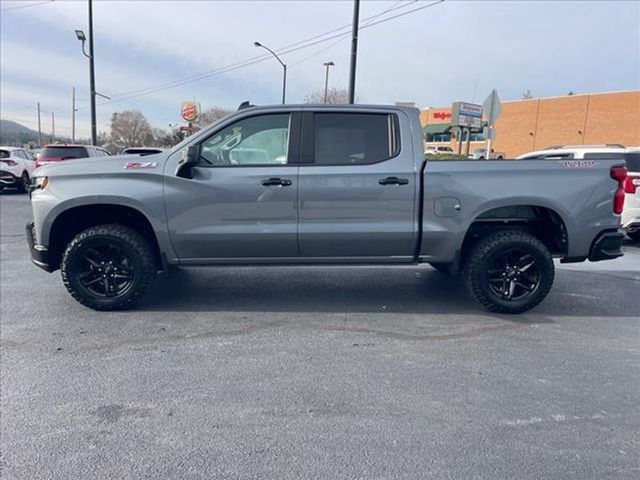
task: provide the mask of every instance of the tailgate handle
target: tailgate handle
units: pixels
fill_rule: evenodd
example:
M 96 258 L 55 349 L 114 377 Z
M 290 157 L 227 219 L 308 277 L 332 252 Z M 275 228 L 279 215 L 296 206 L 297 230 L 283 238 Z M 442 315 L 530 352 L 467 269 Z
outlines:
M 391 176 L 379 180 L 378 183 L 382 185 L 406 185 L 409 183 L 408 179 L 395 177 L 396 176 Z
M 275 178 L 271 178 L 264 180 L 261 182 L 263 186 L 290 186 L 292 185 L 292 181 L 287 179 Z

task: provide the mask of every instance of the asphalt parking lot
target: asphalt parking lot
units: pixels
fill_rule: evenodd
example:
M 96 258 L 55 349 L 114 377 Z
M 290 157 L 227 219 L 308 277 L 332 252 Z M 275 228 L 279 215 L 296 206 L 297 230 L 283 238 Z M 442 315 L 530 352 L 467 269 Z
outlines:
M 518 316 L 493 315 L 479 309 L 467 295 L 461 280 L 444 276 L 429 268 L 231 268 L 186 270 L 158 281 L 154 292 L 140 311 L 98 314 L 79 305 L 65 291 L 58 272 L 50 275 L 30 264 L 23 230 L 30 213 L 27 196 L 7 193 L 0 196 L 1 230 L 1 331 L 1 477 L 8 479 L 199 479 L 222 478 L 245 479 L 376 479 L 471 478 L 640 479 L 640 245 L 626 244 L 626 256 L 615 261 L 558 267 L 555 285 L 547 300 L 534 311 Z

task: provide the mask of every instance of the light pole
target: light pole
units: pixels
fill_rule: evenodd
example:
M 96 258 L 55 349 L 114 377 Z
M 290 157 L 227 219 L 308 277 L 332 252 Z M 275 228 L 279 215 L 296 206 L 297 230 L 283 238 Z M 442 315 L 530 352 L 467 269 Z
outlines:
M 323 63 L 323 64 L 326 68 L 325 86 L 324 93 L 324 104 L 328 103 L 327 102 L 328 89 L 329 69 L 330 67 L 335 65 L 333 61 Z
M 358 38 L 359 16 L 360 0 L 354 0 L 353 22 L 352 29 L 352 40 L 351 51 L 350 66 L 349 89 L 349 103 L 353 104 L 355 100 L 355 91 L 356 69 L 357 58 Z
M 280 59 L 276 53 L 264 45 L 258 42 L 254 42 L 254 46 L 265 49 L 271 53 L 278 61 L 282 65 L 283 69 L 283 83 L 282 100 L 282 104 L 285 104 L 286 92 L 286 85 L 287 67 L 285 63 Z
M 87 38 L 82 30 L 75 30 L 76 37 L 82 42 L 82 53 L 89 59 L 90 69 L 90 99 L 91 121 L 91 141 L 92 145 L 97 145 L 96 107 L 95 102 L 96 93 L 95 88 L 95 80 L 94 59 L 93 48 L 92 1 L 89 0 L 89 54 L 86 53 L 85 49 L 85 45 Z

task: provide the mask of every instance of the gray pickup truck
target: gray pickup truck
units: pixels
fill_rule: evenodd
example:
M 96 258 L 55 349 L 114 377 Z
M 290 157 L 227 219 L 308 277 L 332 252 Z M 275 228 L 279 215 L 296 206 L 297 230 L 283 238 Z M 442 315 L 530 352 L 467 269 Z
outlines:
M 427 161 L 424 157 L 418 109 L 382 106 L 306 106 L 246 107 L 193 135 L 169 151 L 140 158 L 126 156 L 66 161 L 44 166 L 35 172 L 31 192 L 34 221 L 27 225 L 27 237 L 34 263 L 49 272 L 61 269 L 63 282 L 73 297 L 86 306 L 100 310 L 124 309 L 135 305 L 149 289 L 157 273 L 177 266 L 278 265 L 430 264 L 439 271 L 451 274 L 463 273 L 469 290 L 477 301 L 492 312 L 517 313 L 531 309 L 545 298 L 554 280 L 554 257 L 563 262 L 599 261 L 621 256 L 620 199 L 625 172 L 624 162 L 613 159 L 581 161 L 469 161 Z

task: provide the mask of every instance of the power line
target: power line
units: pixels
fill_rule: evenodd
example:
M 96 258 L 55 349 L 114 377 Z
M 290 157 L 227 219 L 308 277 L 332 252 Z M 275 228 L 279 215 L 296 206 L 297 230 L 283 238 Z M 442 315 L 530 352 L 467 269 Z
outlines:
M 315 57 L 328 50 L 341 43 L 348 38 L 345 34 L 345 37 L 340 39 L 337 41 L 294 63 L 290 66 L 293 67 L 299 65 Z M 420 0 L 411 0 L 407 3 L 401 7 L 398 5 L 405 3 L 406 0 L 400 0 L 389 8 L 382 11 L 375 15 L 368 17 L 369 23 L 378 18 L 391 11 L 395 10 L 399 8 L 404 8 L 410 4 L 415 3 Z M 364 18 L 363 22 L 366 26 L 368 23 L 364 23 L 368 20 Z
M 222 67 L 197 74 L 184 77 L 168 82 L 149 87 L 146 87 L 138 89 L 114 94 L 114 100 L 129 95 L 165 86 L 171 87 L 180 82 L 179 85 L 184 84 L 187 80 L 191 81 L 195 81 L 215 75 L 221 70 L 237 66 L 249 62 L 253 62 L 258 63 L 263 60 L 271 59 L 271 54 L 260 55 Z M 340 27 L 312 36 L 300 41 L 287 45 L 275 51 L 280 54 L 287 53 L 282 51 L 285 49 L 290 49 L 298 46 L 340 31 L 349 28 L 352 24 L 347 24 Z M 364 19 L 363 22 L 377 18 L 381 15 L 395 9 L 406 8 L 409 4 L 398 6 L 399 1 L 392 7 L 370 17 Z M 411 0 L 411 3 L 414 3 L 421 0 Z M 345 36 L 349 32 L 344 32 Z M 307 46 L 314 45 L 314 43 Z
M 2 12 L 10 11 L 15 10 L 29 8 L 37 6 L 54 2 L 56 0 L 45 0 L 41 1 L 24 5 L 17 6 L 11 7 L 6 7 L 0 10 Z
M 154 86 L 122 93 L 114 96 L 112 100 L 100 103 L 102 105 L 126 100 L 147 95 L 172 88 L 233 71 L 262 62 L 270 58 L 270 55 L 262 55 L 231 64 L 217 69 Z M 349 31 L 326 36 L 329 33 L 340 32 L 351 25 L 345 25 L 345 26 L 317 35 L 284 47 L 276 53 L 283 55 L 307 48 L 338 38 L 350 35 Z M 437 0 L 426 5 L 389 17 L 384 18 L 376 21 L 372 21 L 384 14 L 397 10 L 405 8 L 422 0 L 412 0 L 411 3 L 396 4 L 385 11 L 363 19 L 363 22 L 370 22 L 360 27 L 363 29 L 368 28 L 393 19 L 437 5 L 446 0 Z M 310 40 L 320 38 L 317 40 L 309 43 Z

